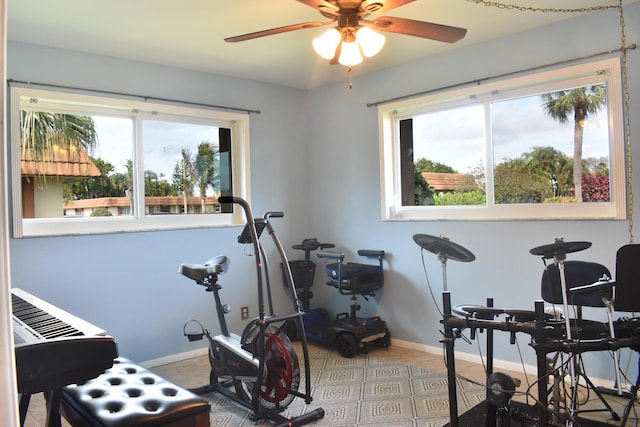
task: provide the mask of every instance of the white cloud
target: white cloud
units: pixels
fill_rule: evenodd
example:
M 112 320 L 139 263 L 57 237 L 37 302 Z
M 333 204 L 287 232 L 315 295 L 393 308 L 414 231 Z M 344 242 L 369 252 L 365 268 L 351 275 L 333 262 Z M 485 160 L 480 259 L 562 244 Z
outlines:
M 448 165 L 462 173 L 468 172 L 481 161 L 484 165 L 485 156 L 484 137 L 485 130 L 483 105 L 478 104 L 419 116 L 414 119 L 414 160 L 422 158 Z M 494 159 L 498 162 L 508 158 L 513 159 L 537 146 L 552 146 L 573 158 L 574 121 L 562 124 L 545 115 L 537 95 L 525 98 L 505 101 L 492 104 L 493 125 L 492 134 Z M 583 158 L 592 157 L 609 157 L 609 149 L 607 117 L 606 109 L 588 119 L 584 129 L 583 150 Z
M 197 151 L 197 147 L 203 140 L 218 144 L 218 128 L 211 126 L 146 120 L 144 128 L 144 147 L 143 151 L 144 169 L 154 171 L 159 175 L 164 174 L 166 180 L 170 182 L 176 162 L 180 159 L 182 149 L 187 147 L 194 156 Z M 94 156 L 110 163 L 114 166 L 116 172 L 125 173 L 127 160 L 133 160 L 134 134 L 133 124 L 131 119 L 101 116 L 92 116 L 99 136 L 99 144 L 95 152 Z

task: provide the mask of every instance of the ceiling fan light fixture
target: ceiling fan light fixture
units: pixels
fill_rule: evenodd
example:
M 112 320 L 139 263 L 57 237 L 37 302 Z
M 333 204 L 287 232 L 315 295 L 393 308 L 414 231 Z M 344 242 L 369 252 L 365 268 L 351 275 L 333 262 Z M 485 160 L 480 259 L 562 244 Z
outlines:
M 343 41 L 339 58 L 338 57 L 338 62 L 343 65 L 348 67 L 356 65 L 362 63 L 363 59 L 358 42 L 356 41 L 351 42 Z
M 331 28 L 325 32 L 321 35 L 313 39 L 312 44 L 315 51 L 322 57 L 326 59 L 331 59 L 335 56 L 336 50 L 341 41 L 342 36 L 339 31 L 335 28 Z
M 385 43 L 386 40 L 383 34 L 378 33 L 367 27 L 362 27 L 358 29 L 356 35 L 356 39 L 362 49 L 363 54 L 367 57 L 371 57 L 375 55 L 380 52 Z

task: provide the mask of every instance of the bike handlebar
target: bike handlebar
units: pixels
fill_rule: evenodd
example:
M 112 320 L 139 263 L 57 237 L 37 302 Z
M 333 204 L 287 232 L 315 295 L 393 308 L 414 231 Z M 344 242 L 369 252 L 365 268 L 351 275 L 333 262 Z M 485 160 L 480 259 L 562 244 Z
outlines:
M 249 222 L 253 222 L 253 217 L 251 213 L 251 209 L 247 201 L 242 198 L 233 196 L 221 196 L 217 199 L 219 203 L 224 204 L 228 203 L 237 204 L 241 206 L 245 212 L 246 217 Z M 284 217 L 284 213 L 279 211 L 272 211 L 264 213 L 264 219 L 273 218 L 280 218 Z
M 280 218 L 284 217 L 284 213 L 279 211 L 269 211 L 271 212 L 266 212 L 263 217 L 264 218 L 266 219 L 271 218 Z
M 243 209 L 246 205 L 248 208 L 248 203 L 243 199 L 238 197 L 230 196 L 221 196 L 217 199 L 219 203 L 230 203 L 239 204 L 243 206 Z

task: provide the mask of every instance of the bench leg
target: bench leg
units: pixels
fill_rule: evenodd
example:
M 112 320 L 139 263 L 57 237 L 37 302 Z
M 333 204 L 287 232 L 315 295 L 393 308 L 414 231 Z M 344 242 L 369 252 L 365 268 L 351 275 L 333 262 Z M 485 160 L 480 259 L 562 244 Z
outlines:
M 46 402 L 47 417 L 46 418 L 46 427 L 61 427 L 60 404 L 61 406 L 61 389 L 56 389 L 45 392 Z

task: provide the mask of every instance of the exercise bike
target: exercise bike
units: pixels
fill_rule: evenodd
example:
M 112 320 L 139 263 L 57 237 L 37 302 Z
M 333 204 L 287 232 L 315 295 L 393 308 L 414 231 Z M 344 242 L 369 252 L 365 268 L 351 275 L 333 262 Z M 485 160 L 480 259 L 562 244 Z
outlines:
M 294 249 L 305 251 L 304 260 L 291 262 L 295 286 L 300 291 L 305 313 L 303 324 L 304 334 L 311 340 L 335 346 L 342 357 L 349 358 L 353 357 L 359 352 L 364 353 L 368 352 L 368 344 L 373 343 L 380 347 L 388 347 L 391 343 L 390 333 L 384 321 L 378 316 L 367 318 L 358 317 L 357 312 L 361 307 L 357 301 L 358 295 L 366 300 L 382 287 L 383 283 L 382 261 L 384 257 L 384 251 L 360 250 L 358 254 L 379 261 L 376 265 L 356 263 L 344 263 L 344 254 L 326 251 L 323 249 L 334 248 L 334 244 L 320 243 L 316 238 L 303 240 L 301 245 L 293 245 Z M 320 249 L 316 254 L 319 258 L 327 258 L 335 260 L 325 267 L 329 280 L 327 284 L 339 290 L 340 294 L 351 296 L 350 312 L 340 313 L 332 321 L 327 310 L 323 308 L 310 308 L 310 301 L 313 296 L 311 289 L 314 281 L 315 264 L 310 258 L 310 252 Z M 296 336 L 300 333 L 299 328 L 289 335 Z
M 283 212 L 268 212 L 261 218 L 254 219 L 249 205 L 245 200 L 235 197 L 219 197 L 219 203 L 237 203 L 244 211 L 247 222 L 238 239 L 239 243 L 252 245 L 257 272 L 258 316 L 246 326 L 241 336 L 230 332 L 225 316 L 230 310 L 229 306 L 221 303 L 220 292 L 223 286 L 217 282 L 219 277 L 229 270 L 229 259 L 223 255 L 215 257 L 202 264 L 181 264 L 179 273 L 193 280 L 213 294 L 221 333 L 213 336 L 195 319 L 186 323 L 184 333 L 190 341 L 201 340 L 205 335 L 209 342 L 210 384 L 192 390 L 195 394 L 219 393 L 252 411 L 250 418 L 254 421 L 265 419 L 272 421 L 278 426 L 300 426 L 322 418 L 325 412 L 321 407 L 297 417 L 287 418 L 281 414 L 296 397 L 303 398 L 307 405 L 311 403 L 310 365 L 308 349 L 305 334 L 301 335 L 305 374 L 305 393 L 297 391 L 300 384 L 300 367 L 296 352 L 284 330 L 290 322 L 300 322 L 303 315 L 293 282 L 285 253 L 268 219 L 284 217 Z M 268 271 L 268 261 L 265 250 L 259 240 L 265 227 L 270 235 L 285 268 L 293 303 L 292 314 L 274 315 Z M 193 323 L 199 325 L 200 331 L 186 332 L 187 326 Z M 265 312 L 265 290 L 270 313 Z

